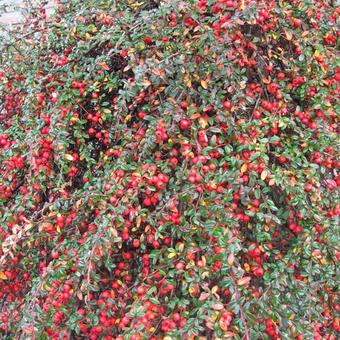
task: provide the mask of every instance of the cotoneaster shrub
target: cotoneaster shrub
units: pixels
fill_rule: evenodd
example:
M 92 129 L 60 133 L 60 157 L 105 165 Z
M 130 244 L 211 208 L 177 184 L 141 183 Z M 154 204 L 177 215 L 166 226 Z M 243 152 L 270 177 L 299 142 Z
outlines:
M 339 196 L 338 100 L 340 80 L 338 10 L 333 1 L 319 0 L 272 1 L 234 0 L 156 1 L 62 0 L 51 18 L 42 9 L 32 10 L 23 24 L 4 38 L 1 47 L 0 92 L 0 217 L 1 221 L 0 292 L 0 339 L 336 339 L 340 330 L 336 275 L 340 254 L 338 246 Z

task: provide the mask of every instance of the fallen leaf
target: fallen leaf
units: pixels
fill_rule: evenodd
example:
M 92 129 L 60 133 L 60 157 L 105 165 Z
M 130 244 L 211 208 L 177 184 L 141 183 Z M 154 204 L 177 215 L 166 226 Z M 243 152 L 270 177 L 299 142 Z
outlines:
M 267 77 L 269 78 L 263 78 L 262 80 L 264 84 L 270 84 L 271 82 L 271 77 Z
M 208 123 L 205 119 L 201 118 L 199 119 L 199 123 L 202 129 L 205 129 L 207 127 Z
M 73 161 L 73 156 L 69 154 L 65 154 L 65 159 L 71 161 Z
M 151 85 L 152 84 L 149 80 L 145 79 L 144 78 L 143 84 L 146 88 L 147 87 Z
M 269 173 L 268 175 L 268 171 L 264 170 L 261 172 L 261 179 L 264 180 L 268 177 Z
M 242 278 L 237 281 L 237 285 L 240 286 L 244 286 L 248 284 L 249 284 L 250 280 L 251 282 L 251 277 L 244 277 Z
M 248 167 L 248 165 L 247 164 L 243 164 L 240 171 L 242 172 L 240 173 L 243 173 L 247 171 Z
M 234 261 L 234 254 L 233 253 L 229 254 L 229 255 L 227 259 L 228 265 L 231 266 L 233 265 Z
M 200 294 L 199 301 L 203 301 L 207 299 L 210 295 L 209 293 L 205 292 L 204 292 Z
M 223 304 L 217 303 L 215 304 L 214 304 L 212 308 L 215 310 L 223 310 L 224 308 Z
M 286 36 L 286 38 L 288 41 L 292 40 L 293 36 L 291 31 L 286 30 L 285 32 Z
M 218 286 L 214 286 L 211 290 L 211 293 L 214 294 L 217 292 L 218 288 Z
M 97 62 L 96 65 L 100 66 L 105 70 L 107 71 L 110 70 L 109 66 L 104 62 Z
M 229 327 L 229 322 L 226 322 L 226 320 L 222 318 L 219 320 L 219 324 L 220 328 L 224 331 L 227 331 Z
M 212 330 L 213 330 L 214 325 L 211 321 L 207 321 L 205 324 L 206 327 Z
M 201 85 L 204 89 L 208 89 L 208 82 L 205 80 L 201 80 Z
M 54 229 L 54 225 L 48 222 L 44 222 L 42 223 L 41 223 L 38 230 L 39 230 L 39 232 L 43 231 L 47 231 L 48 232 Z
M 188 118 L 191 120 L 193 120 L 199 118 L 201 115 L 198 113 L 196 113 L 192 115 Z
M 115 238 L 119 236 L 118 235 L 117 229 L 116 229 L 112 227 L 109 228 L 111 236 Z

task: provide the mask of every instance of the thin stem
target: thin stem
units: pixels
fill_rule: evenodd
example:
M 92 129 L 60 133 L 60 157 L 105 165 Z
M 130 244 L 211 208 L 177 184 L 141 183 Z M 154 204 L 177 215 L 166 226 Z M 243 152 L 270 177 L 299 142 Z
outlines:
M 243 339 L 248 340 L 250 340 L 250 333 L 245 316 L 241 303 L 239 302 L 240 298 L 240 294 L 238 289 L 237 284 L 235 280 L 235 277 L 233 272 L 232 271 L 230 276 L 232 281 L 234 285 L 235 291 L 235 296 L 240 309 L 240 314 L 241 320 L 243 324 L 245 332 Z

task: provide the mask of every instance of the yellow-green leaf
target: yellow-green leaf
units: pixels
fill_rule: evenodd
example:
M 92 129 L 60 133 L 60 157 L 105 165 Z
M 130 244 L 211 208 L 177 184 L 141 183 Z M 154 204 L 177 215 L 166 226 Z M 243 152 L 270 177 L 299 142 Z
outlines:
M 170 259 L 175 257 L 178 255 L 176 253 L 172 252 L 173 253 L 169 253 L 168 258 Z
M 240 173 L 243 173 L 247 171 L 248 167 L 248 165 L 247 164 L 243 164 L 240 171 L 242 172 Z

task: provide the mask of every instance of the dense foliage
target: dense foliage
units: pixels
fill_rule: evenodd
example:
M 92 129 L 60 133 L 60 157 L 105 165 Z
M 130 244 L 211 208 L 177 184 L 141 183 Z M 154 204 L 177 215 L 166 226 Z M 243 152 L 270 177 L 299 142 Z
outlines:
M 60 0 L 54 14 L 49 18 L 42 7 L 29 13 L 26 22 L 4 37 L 1 44 L 0 89 L 0 325 L 1 339 L 195 339 L 335 339 L 340 329 L 337 283 L 339 195 L 338 124 L 340 81 L 338 10 L 332 1 L 320 0 L 176 0 L 160 1 Z

